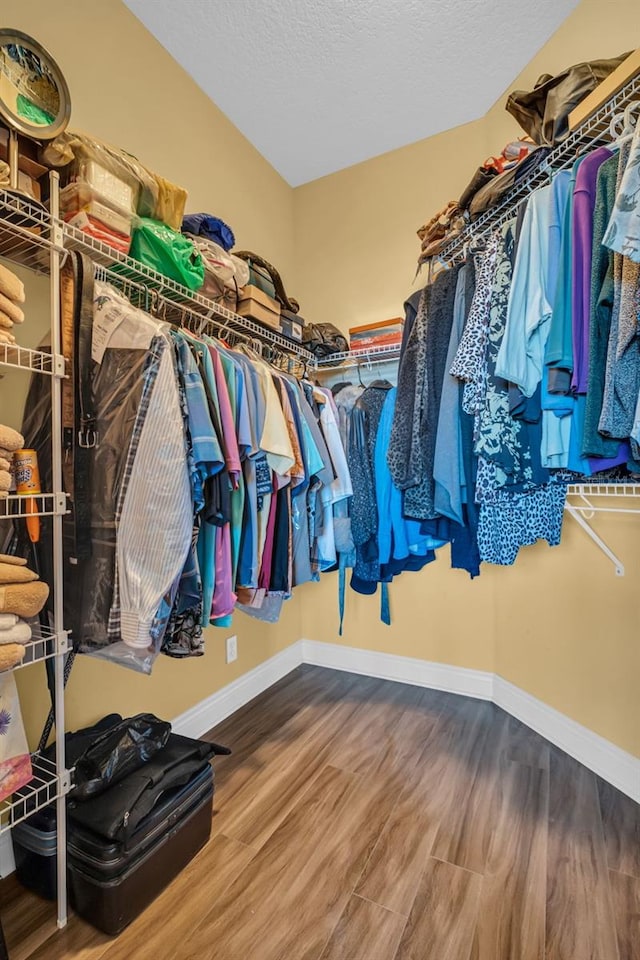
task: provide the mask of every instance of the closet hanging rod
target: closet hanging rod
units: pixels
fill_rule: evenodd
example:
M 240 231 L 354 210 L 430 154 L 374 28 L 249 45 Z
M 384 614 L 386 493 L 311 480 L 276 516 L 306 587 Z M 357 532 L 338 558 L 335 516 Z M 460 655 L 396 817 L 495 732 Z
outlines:
M 156 290 L 141 282 L 121 275 L 107 267 L 97 265 L 95 269 L 95 278 L 112 285 L 123 292 L 129 299 L 133 298 L 127 295 L 133 290 L 144 301 L 143 305 L 138 304 L 141 308 L 162 320 L 177 326 L 185 326 L 197 335 L 207 332 L 208 325 L 216 328 L 215 336 L 219 339 L 225 333 L 252 343 L 252 337 L 244 331 L 232 329 L 226 319 L 204 316 L 199 312 L 185 305 L 166 300 Z
M 220 340 L 236 338 L 246 343 L 266 360 L 286 366 L 291 371 L 291 362 L 298 362 L 306 365 L 304 360 L 279 349 L 274 345 L 244 331 L 231 326 L 228 320 L 215 317 L 207 317 L 189 306 L 168 301 L 161 297 L 156 290 L 150 288 L 145 284 L 119 274 L 103 266 L 95 266 L 95 278 L 112 285 L 121 291 L 129 300 L 128 291 L 136 290 L 137 295 L 145 300 L 142 307 L 160 320 L 188 330 L 198 336 L 206 334 Z M 172 312 L 169 317 L 167 304 Z
M 484 212 L 474 222 L 469 222 L 459 235 L 442 249 L 438 258 L 448 263 L 453 263 L 464 260 L 467 244 L 486 239 L 506 222 L 514 217 L 521 202 L 527 198 L 531 191 L 547 183 L 552 173 L 571 167 L 580 151 L 588 147 L 610 143 L 612 139 L 610 125 L 612 116 L 630 106 L 640 95 L 640 74 L 636 74 L 615 94 L 603 105 L 568 135 L 566 139 L 551 151 L 541 165 L 521 178 L 498 205 Z

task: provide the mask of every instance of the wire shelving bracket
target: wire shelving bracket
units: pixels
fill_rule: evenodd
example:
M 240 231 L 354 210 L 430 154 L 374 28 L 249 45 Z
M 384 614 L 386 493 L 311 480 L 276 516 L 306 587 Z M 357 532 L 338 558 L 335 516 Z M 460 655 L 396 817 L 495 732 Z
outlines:
M 597 513 L 628 514 L 640 515 L 640 484 L 629 482 L 627 483 L 594 483 L 574 484 L 568 485 L 565 509 L 569 514 L 613 564 L 616 576 L 622 577 L 626 574 L 624 564 L 593 528 L 589 522 Z M 635 506 L 613 506 L 609 504 L 598 506 L 591 503 L 594 498 L 625 500 L 635 501 Z

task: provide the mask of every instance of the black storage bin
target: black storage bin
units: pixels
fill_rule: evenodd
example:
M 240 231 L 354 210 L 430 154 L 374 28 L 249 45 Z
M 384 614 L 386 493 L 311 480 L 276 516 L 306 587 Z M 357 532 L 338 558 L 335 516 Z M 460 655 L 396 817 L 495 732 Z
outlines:
M 57 888 L 57 851 L 56 808 L 54 804 L 37 812 L 27 820 L 13 827 L 11 832 L 17 878 L 22 885 L 39 896 L 49 900 L 55 900 Z

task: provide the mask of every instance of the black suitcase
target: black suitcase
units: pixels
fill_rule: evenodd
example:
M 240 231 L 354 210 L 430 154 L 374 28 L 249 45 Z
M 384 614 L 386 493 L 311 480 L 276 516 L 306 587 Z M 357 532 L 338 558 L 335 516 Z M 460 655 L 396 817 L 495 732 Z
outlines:
M 155 809 L 143 820 L 127 844 L 107 840 L 87 830 L 72 825 L 69 833 L 68 860 L 69 893 L 71 905 L 80 916 L 108 935 L 116 935 L 139 915 L 182 870 L 209 839 L 212 819 L 213 779 L 211 767 L 207 764 L 188 784 L 165 793 Z

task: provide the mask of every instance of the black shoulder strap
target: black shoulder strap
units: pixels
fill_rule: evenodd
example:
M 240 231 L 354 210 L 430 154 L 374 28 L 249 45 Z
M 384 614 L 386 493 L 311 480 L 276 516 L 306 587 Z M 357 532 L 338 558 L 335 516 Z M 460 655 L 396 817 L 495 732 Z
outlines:
M 84 254 L 72 253 L 75 284 L 74 327 L 76 340 L 74 354 L 77 414 L 76 421 L 78 428 L 74 452 L 74 492 L 75 558 L 79 561 L 87 559 L 91 554 L 91 468 L 94 449 L 99 442 L 93 398 L 93 363 L 91 354 L 92 338 L 94 283 L 94 265 Z

